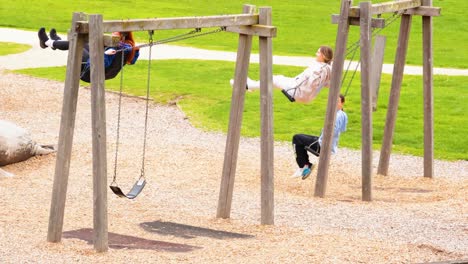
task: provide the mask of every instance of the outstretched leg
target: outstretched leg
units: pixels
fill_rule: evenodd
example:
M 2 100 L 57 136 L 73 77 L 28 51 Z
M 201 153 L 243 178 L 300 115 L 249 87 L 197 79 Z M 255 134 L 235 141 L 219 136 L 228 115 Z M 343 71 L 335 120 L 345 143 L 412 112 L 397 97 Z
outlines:
M 246 90 L 250 91 L 257 90 L 260 88 L 260 81 L 255 81 L 247 77 L 247 79 Z M 231 87 L 233 87 L 234 81 L 234 79 L 230 79 L 230 83 Z
M 296 79 L 294 78 L 286 77 L 282 75 L 274 75 L 273 78 L 273 88 L 277 89 L 281 89 L 283 93 L 291 102 L 295 102 L 295 97 L 297 86 Z M 249 79 L 251 78 L 247 77 L 247 81 L 246 88 L 248 91 L 252 91 L 260 89 L 260 81 Z M 234 81 L 232 78 L 230 81 L 231 86 L 233 86 Z
M 57 40 L 58 41 L 53 41 L 52 46 L 50 46 L 54 49 L 57 48 L 55 49 L 64 50 L 68 50 L 69 48 L 69 41 Z
M 51 38 L 48 37 L 45 31 L 45 28 L 40 28 L 38 32 L 39 41 L 41 48 L 46 49 L 44 48 L 50 47 L 55 50 L 55 49 L 64 50 L 68 50 L 69 48 L 69 42 L 67 41 L 62 41 L 61 39 L 56 33 L 55 29 L 51 29 L 50 34 Z
M 53 27 L 50 31 L 49 35 L 50 37 L 53 41 L 51 48 L 54 50 L 56 49 L 63 50 L 68 50 L 69 48 L 69 42 L 67 41 L 61 41 L 61 37 L 57 35 L 56 29 L 54 28 Z
M 296 83 L 295 78 L 286 77 L 282 75 L 274 75 L 273 78 L 273 88 L 277 89 L 288 90 L 294 87 L 296 87 Z M 260 81 L 253 80 L 249 78 L 247 78 L 247 85 L 249 90 L 258 90 L 260 87 Z

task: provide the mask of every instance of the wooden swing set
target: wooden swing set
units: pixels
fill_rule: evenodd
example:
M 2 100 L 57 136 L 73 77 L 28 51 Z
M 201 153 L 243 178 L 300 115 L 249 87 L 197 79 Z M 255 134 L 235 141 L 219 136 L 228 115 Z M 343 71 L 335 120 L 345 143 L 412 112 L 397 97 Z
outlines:
M 373 70 L 382 68 L 384 40 L 376 41 L 376 56 L 372 59 L 371 52 L 372 35 L 371 31 L 373 27 L 384 27 L 385 21 L 381 18 L 372 18 L 381 14 L 397 12 L 401 14 L 400 30 L 393 72 L 392 82 L 382 147 L 378 169 L 378 173 L 384 175 L 388 174 L 389 161 L 400 93 L 404 70 L 412 17 L 416 15 L 422 16 L 423 46 L 424 131 L 424 177 L 433 178 L 433 133 L 433 42 L 432 38 L 433 34 L 432 17 L 440 15 L 440 8 L 432 7 L 432 0 L 400 0 L 376 4 L 369 2 L 360 2 L 358 7 L 352 7 L 352 0 L 341 0 L 341 6 L 340 15 L 332 15 L 332 22 L 338 23 L 338 29 L 335 48 L 335 55 L 332 72 L 324 132 L 314 196 L 321 197 L 325 195 L 336 111 L 336 104 L 341 88 L 340 80 L 342 75 L 350 24 L 360 26 L 361 101 L 362 165 L 362 201 L 372 201 L 372 108 L 380 77 L 380 73 Z
M 220 192 L 217 217 L 229 218 L 236 167 L 246 84 L 251 51 L 252 37 L 258 35 L 260 50 L 261 99 L 262 137 L 261 149 L 262 157 L 261 167 L 262 177 L 261 189 L 262 201 L 262 224 L 273 224 L 273 162 L 272 77 L 272 38 L 276 36 L 276 27 L 271 26 L 271 7 L 260 7 L 257 14 L 253 5 L 243 5 L 243 14 L 231 15 L 196 17 L 164 18 L 157 19 L 104 21 L 100 14 L 86 16 L 82 13 L 74 13 L 68 38 L 70 42 L 65 85 L 57 156 L 49 221 L 47 241 L 56 242 L 61 241 L 73 137 L 75 123 L 82 54 L 85 43 L 89 42 L 91 69 L 91 93 L 93 168 L 93 193 L 94 209 L 93 213 L 94 247 L 97 252 L 108 251 L 107 179 L 106 126 L 104 61 L 103 63 L 104 46 L 113 45 L 113 38 L 106 37 L 104 33 L 120 31 L 148 31 L 193 28 L 199 29 L 203 28 L 222 27 L 225 31 L 239 34 L 239 39 L 229 126 Z M 130 196 L 123 193 L 119 196 Z
M 62 234 L 65 205 L 77 104 L 82 52 L 85 43 L 89 41 L 91 68 L 91 87 L 93 170 L 93 209 L 94 247 L 96 251 L 103 252 L 108 250 L 106 121 L 103 54 L 105 45 L 112 45 L 112 41 L 103 36 L 105 32 L 126 31 L 143 31 L 197 28 L 224 27 L 226 32 L 239 33 L 239 38 L 229 123 L 217 212 L 217 217 L 224 218 L 230 217 L 234 181 L 237 161 L 245 93 L 253 36 L 259 36 L 260 67 L 261 147 L 261 224 L 274 224 L 273 145 L 272 64 L 272 38 L 276 36 L 276 27 L 271 26 L 271 7 L 261 7 L 256 14 L 254 5 L 243 5 L 243 14 L 218 16 L 104 21 L 101 14 L 87 16 L 82 13 L 74 13 L 68 38 L 70 42 L 63 103 L 47 240 L 51 242 L 60 242 Z M 342 0 L 340 15 L 332 18 L 338 25 L 335 53 L 326 118 L 315 192 L 315 196 L 323 197 L 325 193 L 337 101 L 340 91 L 340 81 L 343 70 L 349 26 L 360 25 L 362 124 L 362 158 L 363 200 L 371 201 L 372 141 L 372 124 L 371 69 L 377 66 L 371 59 L 371 28 L 382 26 L 383 20 L 372 16 L 385 13 L 402 12 L 400 31 L 385 131 L 379 167 L 379 173 L 387 175 L 389 158 L 401 85 L 412 15 L 419 15 L 423 17 L 423 52 L 425 133 L 424 177 L 433 177 L 433 143 L 432 42 L 432 16 L 440 16 L 440 8 L 432 8 L 432 0 L 403 0 L 373 5 L 369 2 L 361 2 L 358 7 L 351 7 L 352 0 Z

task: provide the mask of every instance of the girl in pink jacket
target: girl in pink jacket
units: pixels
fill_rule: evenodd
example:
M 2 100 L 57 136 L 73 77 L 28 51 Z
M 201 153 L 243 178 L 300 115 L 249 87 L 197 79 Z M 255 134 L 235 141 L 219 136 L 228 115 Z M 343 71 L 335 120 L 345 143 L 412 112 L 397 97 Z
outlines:
M 288 77 L 281 75 L 273 75 L 273 88 L 282 89 L 283 94 L 285 94 L 291 102 L 298 101 L 296 102 L 307 103 L 311 101 L 316 97 L 323 87 L 327 86 L 328 87 L 331 76 L 331 71 L 332 67 L 331 64 L 333 57 L 333 52 L 331 48 L 327 46 L 321 46 L 316 53 L 316 57 L 312 64 L 308 67 L 300 74 L 295 77 Z M 258 90 L 260 87 L 260 81 L 257 81 L 247 78 L 247 90 Z M 233 81 L 231 78 L 231 85 L 233 85 Z

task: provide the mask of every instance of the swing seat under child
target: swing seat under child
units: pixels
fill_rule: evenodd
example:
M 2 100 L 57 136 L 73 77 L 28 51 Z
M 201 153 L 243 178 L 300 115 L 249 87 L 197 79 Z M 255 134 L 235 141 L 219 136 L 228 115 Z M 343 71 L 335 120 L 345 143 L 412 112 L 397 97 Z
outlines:
M 284 95 L 288 98 L 290 102 L 295 102 L 295 101 L 294 97 L 290 95 L 287 91 L 288 90 L 281 89 L 283 90 L 281 90 Z M 295 89 L 294 87 L 293 89 Z
M 315 141 L 309 145 L 308 145 L 304 147 L 306 151 L 307 151 L 316 156 L 319 157 L 320 153 L 319 150 L 320 152 L 320 146 L 319 149 L 318 147 L 319 151 L 316 151 L 313 147 L 312 149 L 312 145 L 317 144 L 318 144 L 318 140 Z

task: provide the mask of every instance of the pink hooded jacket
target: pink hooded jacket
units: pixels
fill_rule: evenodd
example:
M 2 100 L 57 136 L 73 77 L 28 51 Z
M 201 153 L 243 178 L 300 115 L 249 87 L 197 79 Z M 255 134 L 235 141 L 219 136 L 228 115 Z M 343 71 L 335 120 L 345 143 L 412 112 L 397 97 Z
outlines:
M 308 103 L 316 97 L 323 87 L 328 87 L 330 82 L 332 66 L 330 64 L 314 61 L 309 67 L 305 69 L 302 73 L 295 77 L 296 82 L 298 86 L 294 97 L 297 102 Z

